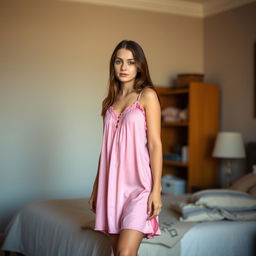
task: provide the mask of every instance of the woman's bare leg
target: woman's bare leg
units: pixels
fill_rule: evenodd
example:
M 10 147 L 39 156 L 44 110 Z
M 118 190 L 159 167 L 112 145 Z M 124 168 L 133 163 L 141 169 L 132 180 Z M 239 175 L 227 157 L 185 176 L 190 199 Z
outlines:
M 117 245 L 116 255 L 119 256 L 137 256 L 137 253 L 140 245 L 143 238 L 143 233 L 135 230 L 129 229 L 122 229 L 120 233 Z
M 114 254 L 115 255 L 116 255 L 117 245 L 119 237 L 119 234 L 109 234 L 109 236 L 111 244 Z

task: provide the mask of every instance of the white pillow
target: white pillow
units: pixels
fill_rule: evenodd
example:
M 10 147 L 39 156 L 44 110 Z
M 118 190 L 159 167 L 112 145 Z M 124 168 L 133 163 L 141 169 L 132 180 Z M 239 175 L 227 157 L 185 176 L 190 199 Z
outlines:
M 255 209 L 256 211 L 256 198 L 252 196 L 245 192 L 237 191 L 226 189 L 213 189 L 209 190 L 204 190 L 194 193 L 189 199 L 189 203 L 193 203 L 197 205 L 202 205 L 210 207 L 214 207 L 223 208 L 227 210 L 234 210 L 238 209 L 251 210 Z

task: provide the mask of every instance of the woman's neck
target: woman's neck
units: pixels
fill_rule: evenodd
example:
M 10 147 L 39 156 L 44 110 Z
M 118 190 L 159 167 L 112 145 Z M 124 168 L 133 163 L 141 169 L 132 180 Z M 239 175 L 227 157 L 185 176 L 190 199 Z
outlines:
M 119 94 L 122 96 L 126 96 L 131 93 L 135 91 L 134 90 L 133 84 L 128 84 L 130 85 L 126 84 L 121 84 L 121 88 Z

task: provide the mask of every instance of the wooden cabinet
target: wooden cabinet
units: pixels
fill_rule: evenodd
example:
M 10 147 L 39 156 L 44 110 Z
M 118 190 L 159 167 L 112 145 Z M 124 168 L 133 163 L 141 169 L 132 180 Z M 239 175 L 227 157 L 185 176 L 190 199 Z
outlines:
M 186 121 L 168 122 L 163 121 L 163 117 L 162 116 L 161 132 L 161 136 L 163 148 L 163 154 L 172 154 L 174 148 L 179 148 L 184 145 L 188 146 L 188 162 L 163 160 L 163 175 L 168 173 L 184 179 L 187 181 L 187 192 L 191 192 L 199 188 L 211 188 L 217 186 L 217 182 L 218 168 L 216 160 L 211 156 L 216 135 L 219 130 L 219 85 L 197 82 L 193 82 L 189 84 L 188 88 L 182 89 L 173 89 L 165 87 L 156 86 L 156 89 L 160 98 L 162 110 L 168 107 L 174 107 L 180 109 L 187 109 L 187 115 L 188 117 Z

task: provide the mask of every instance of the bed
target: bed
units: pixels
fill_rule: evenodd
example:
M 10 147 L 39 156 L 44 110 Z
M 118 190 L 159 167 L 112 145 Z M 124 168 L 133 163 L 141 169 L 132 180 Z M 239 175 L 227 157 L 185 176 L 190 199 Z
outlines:
M 78 256 L 82 255 L 99 256 L 111 256 L 111 248 L 107 235 L 84 227 L 85 221 L 93 219 L 93 213 L 90 212 L 87 205 L 87 199 L 81 199 L 53 199 L 33 202 L 23 207 L 12 220 L 7 229 L 7 235 L 2 249 L 6 251 L 18 252 L 27 256 Z M 173 247 L 167 247 L 165 243 L 161 241 L 161 235 L 155 243 L 150 242 L 154 239 L 144 239 L 139 250 L 139 256 L 159 255 L 164 256 L 178 255 L 185 256 L 218 255 L 227 256 L 236 255 L 238 256 L 255 255 L 256 251 L 254 247 L 256 235 L 256 221 L 233 221 L 220 221 L 195 223 L 197 222 L 183 222 L 186 226 L 181 238 L 175 243 Z M 173 224 L 178 215 L 169 208 L 167 202 L 186 202 L 188 195 L 179 196 L 163 195 L 162 197 L 165 206 L 160 217 L 162 228 L 167 219 L 167 225 Z M 168 230 L 173 232 L 173 237 L 174 241 L 177 236 L 175 227 Z M 179 226 L 181 222 L 177 222 L 176 226 L 179 233 Z
M 170 256 L 214 256 L 218 255 L 225 256 L 251 256 L 256 255 L 256 207 L 255 203 L 256 197 L 248 193 L 255 193 L 255 174 L 248 174 L 241 178 L 242 182 L 238 181 L 228 190 L 200 191 L 194 194 L 174 195 L 162 195 L 163 207 L 159 218 L 162 235 L 151 239 L 144 238 L 138 252 L 139 256 L 149 256 L 153 255 Z M 7 227 L 5 240 L 2 248 L 8 256 L 8 252 L 16 252 L 28 256 L 108 256 L 113 255 L 108 236 L 100 232 L 92 230 L 94 215 L 88 208 L 87 198 L 79 198 L 75 199 L 56 199 L 36 201 L 26 205 L 16 213 Z M 219 197 L 213 201 L 223 200 L 223 193 L 230 195 L 234 198 L 226 198 L 231 210 L 239 204 L 239 213 L 231 214 L 219 207 L 211 208 L 210 204 L 213 197 L 211 193 Z M 238 215 L 247 207 L 244 215 Z M 207 219 L 199 221 L 198 217 Z

